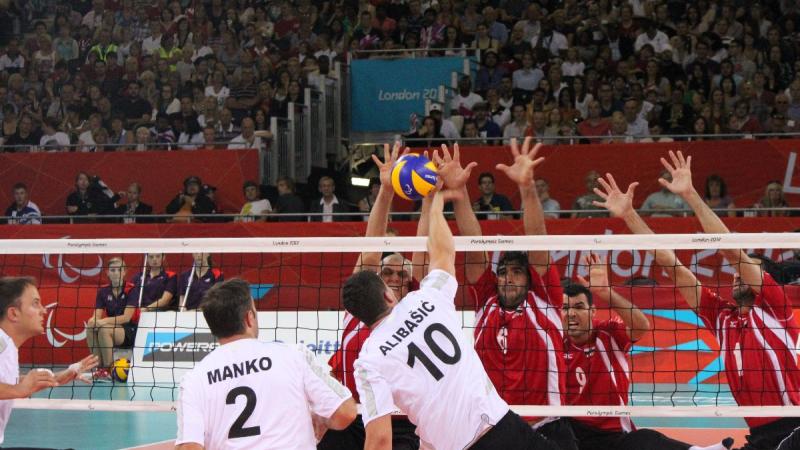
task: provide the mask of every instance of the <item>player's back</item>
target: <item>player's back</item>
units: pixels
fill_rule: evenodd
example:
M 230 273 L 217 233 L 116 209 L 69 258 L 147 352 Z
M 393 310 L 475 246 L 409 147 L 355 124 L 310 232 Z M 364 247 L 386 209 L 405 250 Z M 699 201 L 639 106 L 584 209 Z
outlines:
M 463 449 L 491 425 L 496 424 L 509 410 L 508 405 L 498 396 L 473 348 L 463 335 L 461 321 L 453 305 L 453 299 L 457 286 L 455 279 L 446 272 L 435 269 L 423 280 L 420 290 L 407 295 L 382 322 L 373 328 L 356 364 L 356 374 L 362 405 L 362 414 L 365 424 L 392 411 L 392 402 L 416 424 L 419 437 L 435 449 Z
M 350 395 L 342 386 L 333 387 L 324 383 L 325 374 L 315 372 L 299 351 L 279 343 L 266 343 L 251 339 L 241 339 L 219 347 L 200 362 L 182 381 L 178 421 L 179 425 L 177 442 L 201 442 L 208 449 L 250 449 L 255 448 L 312 449 L 316 447 L 310 411 L 329 418 Z

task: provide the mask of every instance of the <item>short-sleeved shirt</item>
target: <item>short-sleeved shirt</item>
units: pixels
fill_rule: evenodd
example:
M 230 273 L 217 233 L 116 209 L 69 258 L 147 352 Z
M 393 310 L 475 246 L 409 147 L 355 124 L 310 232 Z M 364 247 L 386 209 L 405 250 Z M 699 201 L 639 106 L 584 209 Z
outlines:
M 16 204 L 12 204 L 5 212 L 5 216 L 9 217 L 8 222 L 10 224 L 41 224 L 41 212 L 38 206 L 30 200 L 23 208 L 19 209 L 17 208 Z
M 734 398 L 739 406 L 785 406 L 800 405 L 800 371 L 797 360 L 798 323 L 793 314 L 792 305 L 787 299 L 783 290 L 768 273 L 763 273 L 763 284 L 748 314 L 742 315 L 734 302 L 723 299 L 709 288 L 703 287 L 698 312 L 707 329 L 714 334 L 720 346 L 727 380 Z M 749 427 L 760 426 L 775 421 L 777 418 L 756 418 L 746 417 L 746 421 Z
M 97 291 L 95 306 L 96 308 L 105 310 L 107 317 L 114 317 L 123 315 L 127 306 L 138 307 L 138 301 L 130 295 L 131 291 L 134 287 L 133 283 L 126 282 L 119 294 L 115 296 L 111 284 L 101 288 Z
M 163 296 L 164 292 L 170 292 L 174 298 L 177 291 L 177 276 L 175 272 L 163 270 L 156 276 L 152 278 L 149 270 L 145 272 L 144 290 L 141 289 L 142 281 L 142 273 L 136 274 L 132 279 L 133 287 L 129 295 L 131 305 L 138 307 L 130 322 L 138 323 L 141 311 L 140 308 L 148 306 L 157 301 Z M 139 300 L 141 294 L 141 302 Z
M 353 316 L 346 312 L 343 322 L 343 331 L 341 339 L 341 345 L 331 357 L 328 363 L 332 370 L 333 375 L 349 389 L 353 395 L 356 402 L 359 402 L 358 393 L 354 375 L 354 364 L 359 355 L 363 344 L 370 335 L 370 328 Z M 409 286 L 409 293 L 419 289 L 419 283 L 416 279 L 412 279 Z
M 19 377 L 19 363 L 18 350 L 12 339 L 0 328 L 0 383 L 14 385 L 18 383 Z M 4 432 L 13 408 L 13 400 L 0 400 L 0 445 L 4 440 Z
M 177 291 L 180 296 L 186 295 L 185 306 L 187 310 L 198 309 L 206 292 L 215 284 L 224 281 L 224 277 L 221 271 L 215 268 L 210 268 L 199 280 L 193 268 L 182 273 L 177 280 Z M 189 286 L 190 277 L 194 277 L 191 281 L 191 286 Z M 189 292 L 187 293 L 187 287 Z
M 595 405 L 599 406 L 616 405 L 628 405 L 629 367 L 626 355 L 632 344 L 624 324 L 618 318 L 605 321 L 593 321 L 593 338 L 583 346 L 574 344 L 569 337 L 564 338 L 565 358 L 568 367 L 567 386 L 567 404 L 572 405 Z M 633 432 L 633 426 L 629 417 L 577 417 L 574 419 L 596 429 L 615 432 Z
M 541 278 L 533 267 L 529 267 L 531 289 L 526 299 L 514 310 L 505 310 L 500 304 L 497 291 L 497 277 L 490 267 L 470 289 L 477 308 L 474 333 L 476 350 L 489 376 L 503 399 L 510 404 L 547 405 L 557 406 L 565 404 L 566 366 L 564 361 L 563 328 L 560 313 L 563 292 L 556 268 L 552 266 Z
M 198 443 L 209 449 L 280 449 L 311 450 L 317 448 L 311 413 L 329 419 L 350 396 L 348 390 L 313 362 L 314 358 L 284 344 L 260 342 L 255 339 L 239 339 L 216 349 L 202 360 L 181 381 L 177 418 L 178 426 L 176 445 L 184 443 Z
M 152 277 L 149 270 L 145 272 L 143 293 L 141 288 L 142 284 L 142 273 L 138 273 L 132 278 L 133 288 L 130 294 L 133 302 L 138 306 L 139 304 L 139 297 L 141 294 L 141 306 L 144 307 L 149 305 L 158 300 L 163 296 L 164 292 L 169 292 L 175 295 L 177 291 L 177 276 L 175 272 L 162 269 L 158 276 Z
M 374 325 L 355 365 L 357 386 L 361 401 L 360 410 L 365 427 L 374 420 L 392 413 L 398 408 L 417 426 L 416 432 L 426 448 L 445 449 L 462 449 L 468 447 L 482 433 L 497 423 L 509 410 L 508 405 L 499 397 L 475 352 L 463 335 L 461 321 L 453 302 L 457 287 L 455 278 L 443 270 L 432 270 L 422 282 L 420 289 L 405 296 L 380 323 Z

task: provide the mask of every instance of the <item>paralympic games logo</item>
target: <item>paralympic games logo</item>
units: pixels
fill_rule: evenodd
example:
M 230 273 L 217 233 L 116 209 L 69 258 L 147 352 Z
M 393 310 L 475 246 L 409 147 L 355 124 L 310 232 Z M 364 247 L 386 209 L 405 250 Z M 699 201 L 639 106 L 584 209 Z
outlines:
M 46 324 L 46 337 L 48 341 L 53 347 L 58 348 L 62 347 L 69 341 L 81 341 L 86 339 L 86 322 L 83 323 L 83 331 L 77 334 L 70 334 L 62 331 L 52 325 L 52 321 L 55 310 L 55 308 L 58 304 L 57 302 L 46 305 L 44 308 L 48 310 Z M 61 337 L 65 340 L 59 340 L 56 335 Z
M 95 255 L 97 258 L 97 266 L 90 268 L 85 268 L 77 267 L 65 260 L 63 254 L 57 254 L 56 264 L 51 263 L 51 254 L 45 252 L 42 256 L 44 267 L 50 269 L 56 269 L 61 280 L 66 283 L 73 283 L 82 276 L 91 277 L 99 275 L 103 268 L 103 261 L 100 255 Z M 71 236 L 65 236 L 61 239 L 67 239 Z

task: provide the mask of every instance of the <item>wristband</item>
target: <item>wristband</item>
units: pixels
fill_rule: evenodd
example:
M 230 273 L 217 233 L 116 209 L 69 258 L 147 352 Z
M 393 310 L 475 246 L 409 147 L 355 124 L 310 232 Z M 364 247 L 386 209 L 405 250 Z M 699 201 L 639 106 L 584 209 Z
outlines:
M 74 372 L 76 376 L 79 375 L 80 375 L 81 364 L 79 362 L 75 362 L 68 367 L 67 370 L 68 371 Z

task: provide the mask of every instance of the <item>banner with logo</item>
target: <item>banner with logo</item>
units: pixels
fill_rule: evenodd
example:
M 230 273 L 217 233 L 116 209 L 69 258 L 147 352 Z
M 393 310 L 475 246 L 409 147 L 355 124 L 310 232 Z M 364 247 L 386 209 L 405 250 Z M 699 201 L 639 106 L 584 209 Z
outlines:
M 126 191 L 130 183 L 137 182 L 142 188 L 141 201 L 153 206 L 153 213 L 164 213 L 167 204 L 183 190 L 183 181 L 190 176 L 198 176 L 203 183 L 217 187 L 216 200 L 219 210 L 229 212 L 240 212 L 243 201 L 242 187 L 245 180 L 259 181 L 259 156 L 257 150 L 197 150 L 192 151 L 103 152 L 99 153 L 0 153 L 0 216 L 13 201 L 12 185 L 22 182 L 28 187 L 31 201 L 38 205 L 44 215 L 66 215 L 66 198 L 75 188 L 75 180 L 78 173 L 83 172 L 99 177 L 113 192 Z
M 462 73 L 466 59 L 461 57 L 443 57 L 441 58 L 429 58 L 386 60 L 377 59 L 355 60 L 351 62 L 351 104 L 352 130 L 359 132 L 380 132 L 384 131 L 403 132 L 408 131 L 410 114 L 416 113 L 421 118 L 424 114 L 425 99 L 437 100 L 439 86 L 450 84 L 452 72 Z

